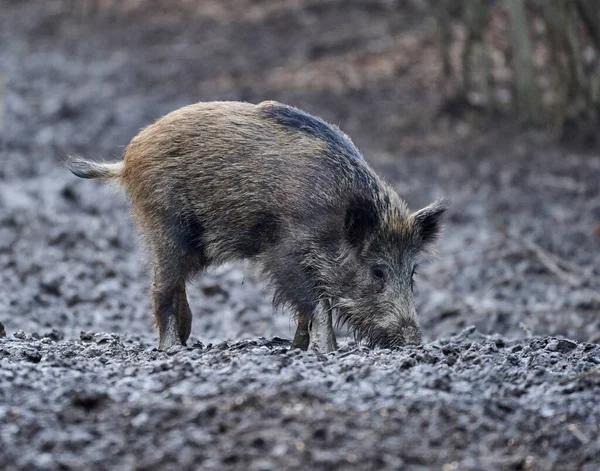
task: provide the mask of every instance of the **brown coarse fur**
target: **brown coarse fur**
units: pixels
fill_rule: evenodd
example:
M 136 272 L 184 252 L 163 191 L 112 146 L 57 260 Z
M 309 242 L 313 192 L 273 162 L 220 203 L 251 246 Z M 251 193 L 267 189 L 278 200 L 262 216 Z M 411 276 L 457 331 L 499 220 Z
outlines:
M 213 102 L 193 104 L 170 113 L 141 131 L 126 148 L 123 161 L 104 165 L 74 158 L 67 164 L 74 174 L 86 178 L 117 178 L 127 191 L 135 221 L 147 246 L 153 271 L 152 296 L 161 349 L 180 342 L 185 343 L 190 333 L 192 319 L 185 292 L 187 280 L 208 266 L 235 260 L 252 260 L 258 263 L 274 284 L 276 305 L 289 305 L 304 324 L 325 300 L 341 321 L 372 345 L 398 346 L 421 338 L 412 297 L 412 278 L 417 254 L 436 237 L 445 205 L 441 200 L 413 214 L 400 197 L 371 169 L 349 138 L 341 130 L 297 109 L 274 102 L 255 104 L 235 102 Z

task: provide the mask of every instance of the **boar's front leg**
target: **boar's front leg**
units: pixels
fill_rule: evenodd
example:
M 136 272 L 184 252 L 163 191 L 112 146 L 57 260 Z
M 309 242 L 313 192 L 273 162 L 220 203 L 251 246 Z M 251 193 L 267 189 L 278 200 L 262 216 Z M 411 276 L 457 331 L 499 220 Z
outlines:
M 310 321 L 309 330 L 309 348 L 322 353 L 326 353 L 334 351 L 338 348 L 335 335 L 333 328 L 332 315 L 332 309 L 329 300 L 322 300 L 314 312 Z
M 292 348 L 298 348 L 305 351 L 308 350 L 310 338 L 309 330 L 310 324 L 310 315 L 303 313 L 297 315 L 297 320 L 298 324 L 297 329 L 292 342 Z

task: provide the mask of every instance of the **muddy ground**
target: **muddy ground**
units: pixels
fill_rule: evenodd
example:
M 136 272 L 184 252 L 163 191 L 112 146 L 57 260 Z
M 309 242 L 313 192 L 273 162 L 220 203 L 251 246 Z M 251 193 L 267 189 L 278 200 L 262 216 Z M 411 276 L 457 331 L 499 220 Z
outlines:
M 433 119 L 440 102 L 439 71 L 431 20 L 415 2 L 355 1 L 270 1 L 176 2 L 148 12 L 147 1 L 0 1 L 0 320 L 8 335 L 0 340 L 0 463 L 3 469 L 426 469 L 598 469 L 600 465 L 600 345 L 600 157 L 597 149 L 572 150 L 559 145 L 547 133 L 527 131 L 505 120 L 479 125 L 479 120 Z M 340 125 L 352 137 L 368 159 L 415 209 L 442 195 L 451 198 L 452 207 L 436 258 L 424 265 L 417 277 L 417 301 L 426 343 L 421 347 L 391 351 L 365 349 L 340 333 L 341 351 L 326 356 L 289 349 L 294 326 L 288 315 L 272 315 L 269 290 L 248 267 L 233 265 L 208 272 L 189 291 L 194 323 L 190 347 L 167 353 L 157 351 L 147 295 L 148 279 L 123 195 L 116 188 L 72 177 L 59 163 L 69 153 L 100 159 L 117 157 L 137 130 L 168 111 L 192 102 L 212 99 L 278 100 L 299 106 Z

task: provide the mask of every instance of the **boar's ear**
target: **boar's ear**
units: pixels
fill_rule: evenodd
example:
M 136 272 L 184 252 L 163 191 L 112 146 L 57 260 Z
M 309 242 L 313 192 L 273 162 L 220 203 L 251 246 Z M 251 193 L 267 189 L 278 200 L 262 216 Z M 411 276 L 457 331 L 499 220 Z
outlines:
M 442 229 L 441 222 L 442 218 L 448 207 L 448 201 L 442 198 L 414 213 L 413 215 L 414 227 L 419 241 L 423 244 L 428 244 L 435 241 L 439 235 Z
M 344 229 L 346 238 L 352 246 L 357 247 L 361 245 L 367 236 L 374 232 L 379 222 L 379 217 L 376 205 L 373 200 L 362 196 L 356 196 L 351 199 L 346 211 Z

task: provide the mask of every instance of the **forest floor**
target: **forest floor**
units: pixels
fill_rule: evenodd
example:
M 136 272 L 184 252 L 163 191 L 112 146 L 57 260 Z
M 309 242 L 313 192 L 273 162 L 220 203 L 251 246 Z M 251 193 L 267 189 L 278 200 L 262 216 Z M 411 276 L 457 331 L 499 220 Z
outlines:
M 0 320 L 7 333 L 0 341 L 0 461 L 5 469 L 366 469 L 587 469 L 600 468 L 600 157 L 597 151 L 568 150 L 541 132 L 524 131 L 505 121 L 475 124 L 476 119 L 433 118 L 440 103 L 439 68 L 431 21 L 413 1 L 403 9 L 383 1 L 240 1 L 174 2 L 164 11 L 145 11 L 146 2 L 0 1 Z M 99 182 L 78 180 L 60 165 L 66 154 L 80 154 L 91 159 L 117 159 L 135 132 L 165 113 L 191 102 L 216 99 L 258 101 L 273 99 L 292 104 L 335 123 L 348 133 L 371 163 L 415 209 L 445 195 L 452 203 L 436 258 L 424 265 L 417 277 L 417 303 L 425 345 L 396 351 L 367 349 L 339 333 L 340 351 L 325 355 L 289 349 L 295 325 L 288 314 L 273 314 L 270 291 L 248 266 L 230 265 L 207 272 L 188 290 L 194 322 L 190 346 L 166 353 L 157 351 L 147 292 L 149 280 L 123 193 Z

